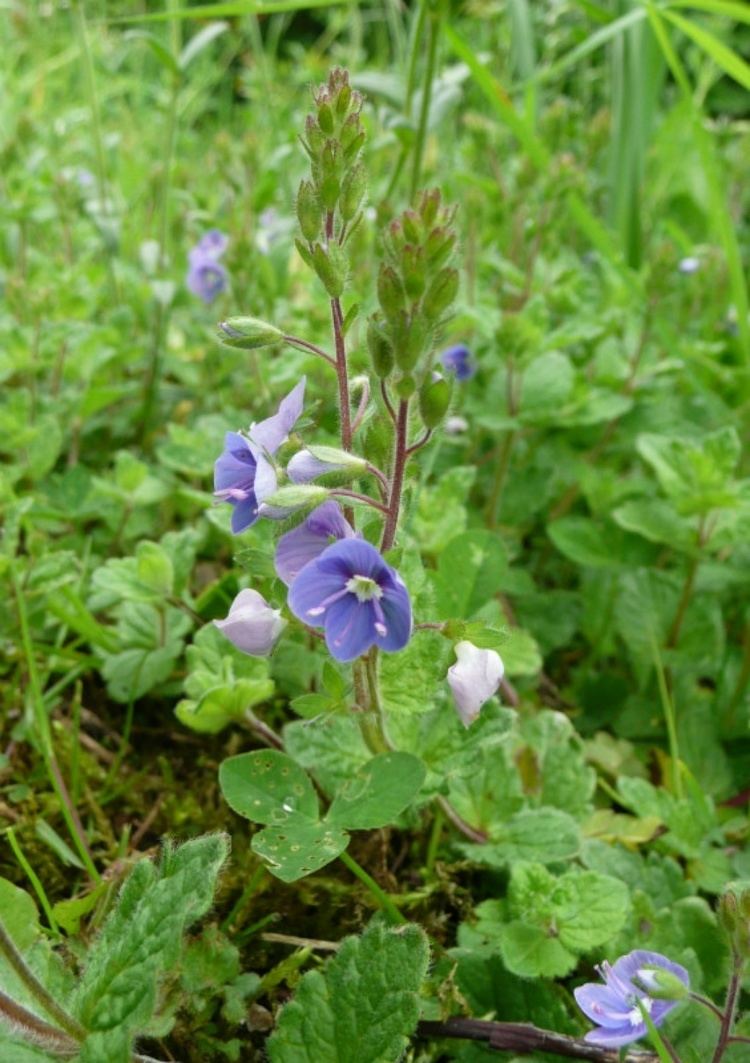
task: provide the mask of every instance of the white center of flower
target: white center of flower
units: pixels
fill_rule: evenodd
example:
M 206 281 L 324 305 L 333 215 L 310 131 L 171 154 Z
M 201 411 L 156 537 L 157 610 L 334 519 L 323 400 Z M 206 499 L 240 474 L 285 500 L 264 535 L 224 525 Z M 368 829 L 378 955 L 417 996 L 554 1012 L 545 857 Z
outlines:
M 629 1024 L 634 1027 L 643 1023 L 643 1015 L 640 1007 L 636 1005 L 628 1014 L 627 1017 Z M 653 1005 L 653 1001 L 647 997 L 640 997 L 640 1006 L 650 1015 Z
M 355 575 L 346 582 L 346 589 L 355 595 L 360 602 L 365 602 L 381 598 L 383 594 L 382 590 L 375 580 L 365 576 L 359 575 Z

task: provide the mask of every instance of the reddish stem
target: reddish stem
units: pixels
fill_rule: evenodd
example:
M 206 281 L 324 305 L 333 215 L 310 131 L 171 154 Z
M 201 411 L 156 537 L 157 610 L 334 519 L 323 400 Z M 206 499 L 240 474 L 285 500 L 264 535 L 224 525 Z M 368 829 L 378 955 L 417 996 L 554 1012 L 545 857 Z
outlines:
M 381 547 L 381 553 L 390 550 L 393 544 L 398 523 L 405 467 L 407 459 L 408 409 L 409 399 L 402 399 L 399 405 L 396 426 L 396 434 L 392 475 L 387 517 Z

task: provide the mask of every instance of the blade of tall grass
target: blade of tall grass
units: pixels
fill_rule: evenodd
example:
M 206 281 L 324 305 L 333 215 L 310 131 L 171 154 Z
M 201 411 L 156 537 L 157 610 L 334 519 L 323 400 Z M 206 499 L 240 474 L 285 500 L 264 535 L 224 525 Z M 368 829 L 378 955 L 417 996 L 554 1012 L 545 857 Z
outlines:
M 688 75 L 673 45 L 663 18 L 651 0 L 643 0 L 657 40 L 692 117 L 696 142 L 701 158 L 708 186 L 710 216 L 723 246 L 726 259 L 732 298 L 737 312 L 738 340 L 745 363 L 750 369 L 750 304 L 741 254 L 733 220 L 730 213 L 719 160 L 712 137 L 705 127 L 702 111 L 696 103 Z M 748 391 L 749 381 L 744 386 Z
M 750 66 L 732 49 L 727 46 L 718 38 L 700 26 L 674 13 L 664 10 L 664 17 L 698 45 L 726 74 L 745 88 L 750 90 Z
M 750 24 L 750 6 L 746 3 L 738 3 L 733 0 L 671 0 L 667 6 L 671 9 L 678 8 L 692 8 L 712 14 L 720 15 L 743 23 Z
M 540 70 L 537 75 L 537 81 L 544 82 L 555 79 L 558 75 L 573 66 L 581 59 L 597 50 L 619 36 L 630 27 L 646 20 L 646 12 L 641 8 L 636 8 L 621 16 L 613 19 L 600 29 L 595 31 L 581 43 L 552 65 Z
M 619 233 L 626 261 L 634 269 L 639 269 L 643 261 L 642 192 L 646 157 L 660 89 L 663 83 L 665 64 L 648 23 L 643 20 L 628 23 L 612 41 L 610 47 L 610 68 L 612 117 L 610 144 L 610 220 Z
M 344 5 L 347 0 L 267 0 L 260 2 L 253 0 L 230 0 L 230 2 L 176 8 L 169 12 L 156 12 L 143 14 L 119 16 L 108 19 L 109 23 L 128 23 L 161 22 L 173 19 L 212 19 L 251 14 L 260 15 L 272 15 L 277 13 Z
M 552 159 L 548 148 L 534 130 L 528 120 L 519 115 L 504 88 L 479 60 L 469 45 L 448 25 L 443 26 L 444 37 L 454 52 L 468 67 L 476 83 L 501 121 L 517 139 L 536 168 L 541 172 L 548 172 Z M 566 203 L 569 214 L 581 230 L 605 258 L 633 294 L 640 297 L 642 290 L 638 277 L 629 269 L 610 234 L 577 193 L 569 192 Z

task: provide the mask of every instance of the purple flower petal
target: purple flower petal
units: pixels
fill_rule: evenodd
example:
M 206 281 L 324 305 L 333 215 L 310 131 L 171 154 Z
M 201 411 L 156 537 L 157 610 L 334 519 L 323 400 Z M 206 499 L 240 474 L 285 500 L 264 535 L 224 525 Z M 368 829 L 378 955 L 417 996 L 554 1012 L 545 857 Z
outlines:
M 203 235 L 197 244 L 190 253 L 192 260 L 192 256 L 211 257 L 218 260 L 225 252 L 229 242 L 228 236 L 217 229 L 211 229 Z
M 599 1027 L 588 1032 L 583 1039 L 587 1042 L 613 1048 L 626 1045 L 645 1036 L 648 1030 L 644 1022 L 633 1026 L 624 1026 L 619 1028 L 607 1029 Z
M 382 610 L 385 618 L 387 632 L 385 636 L 378 635 L 375 640 L 378 646 L 389 652 L 395 652 L 405 647 L 411 637 L 412 629 L 412 617 L 411 604 L 408 591 L 403 583 L 399 578 L 393 586 L 385 589 L 381 601 Z
M 471 378 L 476 372 L 470 350 L 464 345 L 460 344 L 449 347 L 440 354 L 439 359 L 446 372 L 453 373 L 458 381 L 463 381 Z
M 595 983 L 588 983 L 574 990 L 574 996 L 579 1007 L 589 1019 L 601 1026 L 612 1028 L 617 1028 L 626 1024 L 634 1006 L 629 1006 L 624 1002 L 622 997 L 612 991 L 608 986 Z
M 290 432 L 301 415 L 303 407 L 306 378 L 304 377 L 281 402 L 276 414 L 252 426 L 249 435 L 253 443 L 265 450 L 268 454 L 273 455 L 287 438 Z
M 208 304 L 212 302 L 228 285 L 228 275 L 224 266 L 213 258 L 199 257 L 193 257 L 191 261 L 189 270 L 186 279 L 186 284 L 189 290 Z
M 319 612 L 322 603 L 338 594 L 344 587 L 345 580 L 337 570 L 326 573 L 320 571 L 317 562 L 313 562 L 303 568 L 292 584 L 288 598 L 289 609 L 304 623 L 313 626 L 324 626 L 325 609 Z
M 344 598 L 335 603 L 328 609 L 325 627 L 326 643 L 330 652 L 335 659 L 341 662 L 348 662 L 355 659 L 365 653 L 373 643 L 375 618 L 371 602 L 358 602 L 350 593 Z
M 314 509 L 303 523 L 281 537 L 278 541 L 275 558 L 275 566 L 277 574 L 287 585 L 291 585 L 297 575 L 305 565 L 316 558 L 335 540 L 353 537 L 355 533 L 344 517 L 337 503 L 329 501 Z

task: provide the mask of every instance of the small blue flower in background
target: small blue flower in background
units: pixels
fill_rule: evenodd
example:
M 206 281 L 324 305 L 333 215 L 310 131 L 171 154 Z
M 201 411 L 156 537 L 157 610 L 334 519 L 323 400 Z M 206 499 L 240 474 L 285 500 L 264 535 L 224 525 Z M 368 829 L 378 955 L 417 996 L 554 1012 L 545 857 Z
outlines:
M 228 243 L 228 237 L 218 230 L 214 229 L 207 232 L 189 254 L 189 267 L 186 283 L 189 290 L 208 304 L 228 286 L 228 272 L 219 260 L 226 250 Z
M 276 414 L 252 426 L 247 435 L 231 432 L 226 433 L 224 451 L 216 461 L 214 469 L 214 495 L 218 500 L 229 502 L 234 508 L 231 525 L 233 533 L 238 534 L 255 523 L 260 516 L 278 517 L 287 515 L 262 505 L 265 499 L 275 491 L 277 486 L 276 470 L 270 460 L 288 436 L 302 412 L 306 382 L 304 377 L 281 402 Z
M 446 349 L 440 354 L 439 359 L 446 372 L 454 374 L 457 381 L 463 381 L 471 378 L 476 373 L 476 367 L 473 361 L 471 353 L 465 345 L 455 345 Z
M 356 533 L 345 519 L 339 505 L 332 501 L 327 501 L 310 513 L 304 522 L 282 536 L 278 541 L 275 557 L 275 568 L 278 576 L 289 586 L 293 583 L 300 571 L 309 563 L 314 560 L 330 545 L 337 540 L 355 537 Z
M 659 988 L 659 972 L 662 971 L 689 988 L 689 975 L 685 969 L 661 954 L 644 950 L 636 950 L 618 959 L 613 966 L 605 962 L 597 969 L 605 984 L 588 983 L 574 990 L 576 1003 L 591 1021 L 599 1025 L 585 1035 L 585 1040 L 591 1043 L 613 1048 L 628 1044 L 645 1036 L 648 1031 L 639 1007 L 639 1001 L 657 1028 L 678 1003 L 678 999 L 653 999 L 645 989 L 650 988 L 654 991 Z
M 688 256 L 681 259 L 678 264 L 678 271 L 684 275 L 691 275 L 695 273 L 699 270 L 701 264 L 699 259 L 694 256 Z
M 338 661 L 348 662 L 362 655 L 374 644 L 391 653 L 402 649 L 410 640 L 412 625 L 411 603 L 408 592 L 398 573 L 385 563 L 377 549 L 362 539 L 345 538 L 329 546 L 314 560 L 305 565 L 293 581 L 287 602 L 295 616 L 306 624 L 324 628 L 326 643 L 330 652 Z

